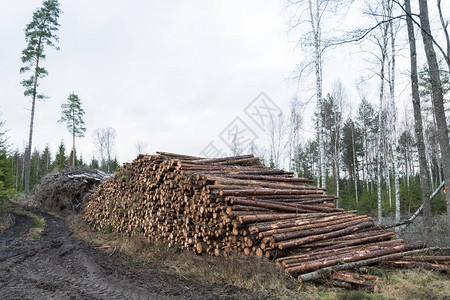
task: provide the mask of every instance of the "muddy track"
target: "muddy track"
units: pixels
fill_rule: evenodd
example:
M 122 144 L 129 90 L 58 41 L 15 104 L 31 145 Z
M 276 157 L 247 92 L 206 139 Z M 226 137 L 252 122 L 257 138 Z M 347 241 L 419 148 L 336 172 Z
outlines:
M 64 220 L 38 211 L 32 211 L 46 220 L 46 226 L 41 238 L 37 240 L 30 240 L 25 238 L 32 225 L 32 221 L 29 217 L 19 214 L 11 214 L 13 221 L 13 225 L 0 235 L 0 299 L 261 299 L 255 295 L 251 295 L 248 291 L 225 285 L 203 285 L 191 282 L 158 266 L 140 265 L 127 261 L 123 258 L 100 251 L 86 244 L 72 236 Z

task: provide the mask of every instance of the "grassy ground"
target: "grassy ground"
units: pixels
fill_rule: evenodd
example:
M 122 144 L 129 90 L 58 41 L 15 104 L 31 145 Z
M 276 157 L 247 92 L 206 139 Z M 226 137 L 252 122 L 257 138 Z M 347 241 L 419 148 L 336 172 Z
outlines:
M 379 291 L 375 294 L 368 293 L 361 291 L 349 291 L 336 288 L 325 282 L 318 284 L 306 282 L 299 291 L 299 283 L 295 278 L 288 276 L 272 262 L 266 260 L 249 257 L 231 257 L 227 258 L 195 255 L 194 253 L 173 248 L 168 249 L 163 242 L 150 242 L 143 236 L 128 237 L 123 235 L 109 232 L 95 232 L 80 220 L 80 216 L 71 216 L 70 221 L 70 227 L 82 239 L 108 252 L 112 255 L 118 253 L 124 254 L 131 260 L 143 263 L 159 264 L 170 272 L 174 272 L 181 276 L 193 281 L 211 283 L 223 283 L 247 289 L 272 299 L 362 299 L 450 299 L 450 281 L 448 276 L 433 272 L 420 269 L 405 270 L 393 269 L 385 270 L 377 268 L 366 268 L 368 272 L 381 276 L 378 283 Z

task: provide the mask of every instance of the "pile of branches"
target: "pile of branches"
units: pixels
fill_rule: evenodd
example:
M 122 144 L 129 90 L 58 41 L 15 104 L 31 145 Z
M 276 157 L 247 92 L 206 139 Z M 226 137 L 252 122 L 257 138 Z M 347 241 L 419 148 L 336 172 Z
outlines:
M 227 256 L 237 253 L 275 259 L 286 273 L 297 276 L 300 282 L 314 280 L 337 271 L 400 258 L 404 256 L 428 251 L 421 242 L 408 244 L 401 239 L 396 239 L 393 232 L 376 225 L 371 217 L 334 207 L 336 196 L 326 194 L 323 189 L 311 185 L 307 178 L 294 178 L 292 173 L 261 166 L 258 158 L 249 155 L 234 157 L 208 159 L 162 152 L 156 155 L 140 155 L 133 162 L 124 164 L 111 180 L 103 182 L 86 207 L 84 219 L 98 229 L 107 228 L 132 235 L 142 233 L 152 240 L 166 240 L 170 246 L 177 245 L 184 249 L 190 249 L 197 253 L 207 253 L 218 256 Z
M 67 211 L 72 211 L 79 212 L 89 200 L 90 195 L 95 192 L 97 188 L 103 180 L 110 178 L 107 174 L 98 170 L 91 170 L 83 168 L 69 168 L 58 172 L 52 172 L 43 177 L 40 183 L 37 187 L 33 195 L 33 200 L 52 210 Z

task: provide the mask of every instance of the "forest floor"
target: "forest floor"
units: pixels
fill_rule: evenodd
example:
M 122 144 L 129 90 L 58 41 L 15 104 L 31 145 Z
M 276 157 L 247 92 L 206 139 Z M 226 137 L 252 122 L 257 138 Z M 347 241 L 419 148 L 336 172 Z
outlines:
M 450 282 L 447 276 L 434 272 L 422 270 L 385 270 L 373 267 L 372 272 L 378 272 L 381 278 L 379 293 L 371 294 L 360 291 L 348 291 L 335 288 L 325 281 L 320 284 L 305 283 L 300 291 L 296 290 L 299 286 L 295 278 L 285 275 L 274 263 L 264 260 L 252 258 L 220 258 L 205 256 L 197 256 L 190 252 L 177 249 L 167 249 L 164 244 L 151 243 L 142 237 L 128 237 L 115 233 L 94 231 L 83 222 L 80 214 L 73 214 L 63 218 L 58 214 L 37 209 L 27 209 L 12 203 L 0 201 L 0 299 L 450 299 Z

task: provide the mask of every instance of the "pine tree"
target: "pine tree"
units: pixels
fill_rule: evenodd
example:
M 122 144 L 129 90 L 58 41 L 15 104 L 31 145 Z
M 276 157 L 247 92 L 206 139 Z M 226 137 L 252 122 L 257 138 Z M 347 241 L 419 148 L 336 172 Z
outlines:
M 60 13 L 58 0 L 46 0 L 41 7 L 36 10 L 33 14 L 32 21 L 25 27 L 25 39 L 27 43 L 27 47 L 23 50 L 21 59 L 25 66 L 20 69 L 21 73 L 27 72 L 31 73 L 30 77 L 21 81 L 25 89 L 24 95 L 31 98 L 31 115 L 29 132 L 28 149 L 25 160 L 26 169 L 25 174 L 25 194 L 28 195 L 30 188 L 30 177 L 32 140 L 33 132 L 35 108 L 36 99 L 41 100 L 48 98 L 43 94 L 38 92 L 39 80 L 47 76 L 49 72 L 39 64 L 47 57 L 44 53 L 44 49 L 46 45 L 59 49 L 55 45 L 59 38 L 53 33 L 58 30 L 59 25 L 57 21 Z
M 76 94 L 72 92 L 69 96 L 66 103 L 61 105 L 62 111 L 62 115 L 59 121 L 61 123 L 66 123 L 67 128 L 72 135 L 73 142 L 71 155 L 72 165 L 74 167 L 76 162 L 76 158 L 75 156 L 76 152 L 75 145 L 75 137 L 83 137 L 86 130 L 84 126 L 84 122 L 83 117 L 84 113 L 85 113 L 81 106 L 81 102 L 79 98 Z

